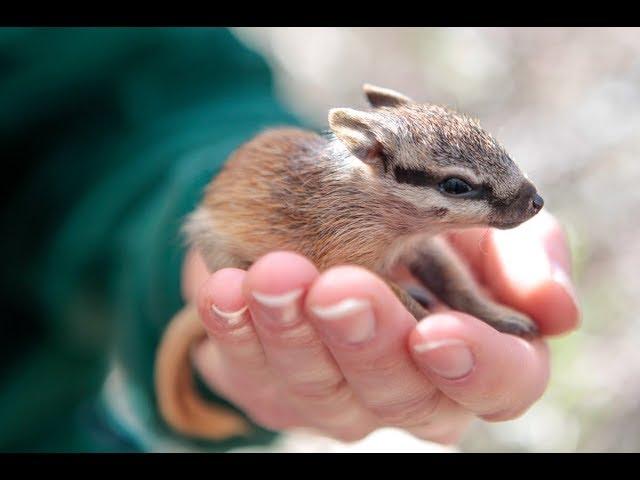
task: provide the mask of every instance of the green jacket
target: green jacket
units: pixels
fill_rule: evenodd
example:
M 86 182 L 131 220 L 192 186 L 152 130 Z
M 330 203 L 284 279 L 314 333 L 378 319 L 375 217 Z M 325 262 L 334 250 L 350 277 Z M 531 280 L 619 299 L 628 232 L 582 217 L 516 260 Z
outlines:
M 158 417 L 153 391 L 152 372 L 155 349 L 164 327 L 181 305 L 179 271 L 184 251 L 178 229 L 184 216 L 195 206 L 205 185 L 233 149 L 265 127 L 297 123 L 273 98 L 271 75 L 263 59 L 240 44 L 229 31 L 222 29 L 0 29 L 0 138 L 5 166 L 11 170 L 3 180 L 1 253 L 5 256 L 0 288 L 5 312 L 0 343 L 0 449 L 4 451 L 127 451 L 197 449 L 225 451 L 235 446 L 273 442 L 276 434 L 258 428 L 252 439 L 213 443 L 194 442 L 171 433 Z

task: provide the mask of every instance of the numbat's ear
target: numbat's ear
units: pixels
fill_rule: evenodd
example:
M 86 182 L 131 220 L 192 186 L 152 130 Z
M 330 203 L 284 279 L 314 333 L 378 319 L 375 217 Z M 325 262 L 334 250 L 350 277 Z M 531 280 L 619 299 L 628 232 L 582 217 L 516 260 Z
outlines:
M 368 84 L 364 84 L 363 89 L 371 106 L 376 107 L 382 107 L 384 106 L 391 107 L 397 106 L 413 102 L 410 98 L 396 91 Z
M 329 126 L 338 139 L 345 145 L 354 156 L 367 163 L 376 163 L 382 153 L 382 146 L 374 133 L 377 123 L 376 115 L 372 112 L 365 112 L 347 108 L 337 108 L 329 110 Z

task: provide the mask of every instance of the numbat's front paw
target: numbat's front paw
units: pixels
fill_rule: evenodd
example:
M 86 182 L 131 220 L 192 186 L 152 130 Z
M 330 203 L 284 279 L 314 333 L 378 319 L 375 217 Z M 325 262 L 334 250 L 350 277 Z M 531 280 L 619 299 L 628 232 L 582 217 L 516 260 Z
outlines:
M 527 316 L 521 313 L 509 309 L 505 309 L 493 318 L 485 319 L 486 322 L 501 332 L 516 335 L 521 337 L 530 338 L 539 335 L 539 331 L 535 323 Z

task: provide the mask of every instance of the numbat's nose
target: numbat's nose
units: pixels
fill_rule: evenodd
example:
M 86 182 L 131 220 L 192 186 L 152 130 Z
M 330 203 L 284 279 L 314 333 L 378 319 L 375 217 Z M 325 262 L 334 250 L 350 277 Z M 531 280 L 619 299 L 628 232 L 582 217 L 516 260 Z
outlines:
M 532 202 L 535 209 L 539 211 L 544 205 L 544 201 L 542 197 L 536 193 L 534 196 L 533 200 Z

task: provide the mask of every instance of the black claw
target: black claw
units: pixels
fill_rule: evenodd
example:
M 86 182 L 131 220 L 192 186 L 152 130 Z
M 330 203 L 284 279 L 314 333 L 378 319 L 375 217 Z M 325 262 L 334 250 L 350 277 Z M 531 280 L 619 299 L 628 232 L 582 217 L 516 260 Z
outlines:
M 425 290 L 421 288 L 413 286 L 407 286 L 406 289 L 410 296 L 415 300 L 423 307 L 428 310 L 432 309 L 434 307 L 435 303 Z
M 517 319 L 509 320 L 500 323 L 497 329 L 503 333 L 511 334 L 525 338 L 533 338 L 539 335 L 539 331 L 537 327 L 534 323 L 523 324 L 521 320 Z

